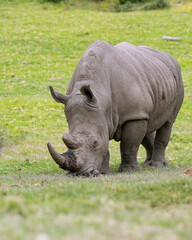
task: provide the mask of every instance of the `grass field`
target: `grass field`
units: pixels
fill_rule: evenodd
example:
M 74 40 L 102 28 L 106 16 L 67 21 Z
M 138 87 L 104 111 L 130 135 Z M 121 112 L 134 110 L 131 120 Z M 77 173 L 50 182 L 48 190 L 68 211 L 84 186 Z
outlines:
M 15 3 L 16 1 L 0 1 L 0 109 L 0 141 L 1 145 L 0 156 L 0 240 L 15 240 L 25 239 L 29 240 L 92 239 L 146 239 L 157 240 L 166 239 L 175 240 L 192 239 L 192 176 L 182 174 L 192 164 L 192 37 L 192 9 L 190 4 L 172 9 L 160 11 L 119 13 L 104 12 L 72 9 L 68 10 L 63 5 L 41 4 L 34 2 Z M 181 66 L 185 89 L 185 97 L 183 105 L 174 126 L 167 152 L 167 158 L 170 163 L 170 167 L 165 169 L 158 169 L 143 167 L 143 172 L 116 174 L 120 161 L 119 144 L 111 141 L 110 146 L 111 159 L 109 164 L 114 174 L 107 176 L 100 176 L 96 178 L 74 178 L 65 176 L 65 172 L 58 168 L 49 155 L 46 146 L 47 141 L 51 141 L 58 151 L 62 152 L 66 150 L 61 139 L 62 133 L 68 131 L 67 123 L 63 111 L 63 107 L 53 101 L 48 90 L 49 84 L 64 93 L 76 65 L 86 48 L 93 42 L 98 39 L 107 41 L 111 44 L 116 44 L 123 41 L 128 41 L 136 45 L 146 45 L 172 54 L 179 62 Z M 182 41 L 174 42 L 162 40 L 162 35 L 181 37 Z M 146 156 L 142 147 L 138 157 L 141 165 Z

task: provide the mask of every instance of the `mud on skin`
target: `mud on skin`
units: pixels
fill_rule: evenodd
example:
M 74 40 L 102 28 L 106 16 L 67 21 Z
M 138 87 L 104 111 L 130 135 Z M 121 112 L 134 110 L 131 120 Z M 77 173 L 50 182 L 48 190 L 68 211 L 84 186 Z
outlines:
M 148 166 L 163 167 L 169 165 L 165 158 L 165 151 L 169 141 L 172 127 L 183 101 L 184 91 L 180 67 L 177 61 L 171 55 L 143 46 L 135 46 L 126 42 L 113 46 L 103 41 L 96 41 L 86 50 L 76 67 L 67 89 L 66 95 L 55 90 L 50 85 L 50 91 L 55 101 L 65 105 L 65 112 L 70 132 L 63 135 L 63 140 L 68 149 L 66 153 L 61 154 L 57 153 L 50 143 L 47 144 L 50 154 L 56 163 L 64 170 L 68 170 L 68 174 L 74 175 L 95 176 L 100 173 L 107 174 L 111 172 L 109 166 L 109 153 L 108 148 L 109 140 L 113 139 L 120 141 L 121 161 L 118 172 L 142 170 L 137 160 L 137 153 L 141 143 L 146 149 L 146 159 L 144 164 Z

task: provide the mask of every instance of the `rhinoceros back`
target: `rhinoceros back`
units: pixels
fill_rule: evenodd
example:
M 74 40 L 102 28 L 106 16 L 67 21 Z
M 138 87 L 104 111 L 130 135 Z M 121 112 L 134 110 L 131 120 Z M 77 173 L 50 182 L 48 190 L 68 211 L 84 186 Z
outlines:
M 148 133 L 155 131 L 167 121 L 173 121 L 179 111 L 183 98 L 183 83 L 182 83 L 180 67 L 178 63 L 173 57 L 166 53 L 142 46 L 138 47 L 126 42 L 113 46 L 103 41 L 97 41 L 88 47 L 78 64 L 70 81 L 67 91 L 69 95 L 73 92 L 77 92 L 80 85 L 85 83 L 90 85 L 98 100 L 102 109 L 106 112 L 107 120 L 110 130 L 110 136 L 127 121 L 146 119 L 148 122 Z
M 173 57 L 166 53 L 151 49 L 147 47 L 141 46 L 138 47 L 125 42 L 120 44 L 116 45 L 116 53 L 119 59 L 119 63 L 122 67 L 123 74 L 118 78 L 119 85 L 121 89 L 118 93 L 118 103 L 120 104 L 119 108 L 120 124 L 121 125 L 130 120 L 138 120 L 144 118 L 148 121 L 148 132 L 152 132 L 159 128 L 167 121 L 173 121 L 179 110 L 183 100 L 183 86 L 180 67 L 177 61 Z M 121 99 L 123 96 L 124 100 Z

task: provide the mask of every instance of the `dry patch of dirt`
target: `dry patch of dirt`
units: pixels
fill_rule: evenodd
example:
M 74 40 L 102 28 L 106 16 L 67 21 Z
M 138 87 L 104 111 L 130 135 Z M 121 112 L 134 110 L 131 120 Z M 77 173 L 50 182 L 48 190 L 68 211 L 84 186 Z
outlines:
M 185 175 L 191 175 L 192 177 L 192 167 L 189 168 L 183 172 Z

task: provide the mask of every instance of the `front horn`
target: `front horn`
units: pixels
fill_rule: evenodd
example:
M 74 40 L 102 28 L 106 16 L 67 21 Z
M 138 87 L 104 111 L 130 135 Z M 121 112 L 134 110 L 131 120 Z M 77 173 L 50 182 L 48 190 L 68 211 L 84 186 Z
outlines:
M 55 150 L 50 143 L 47 143 L 47 146 L 50 154 L 53 159 L 61 168 L 65 170 L 69 170 L 69 162 L 67 156 L 59 154 L 59 153 L 55 151 Z

